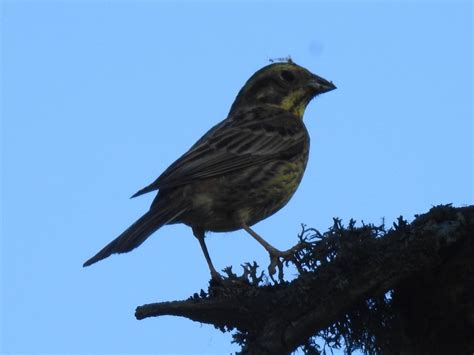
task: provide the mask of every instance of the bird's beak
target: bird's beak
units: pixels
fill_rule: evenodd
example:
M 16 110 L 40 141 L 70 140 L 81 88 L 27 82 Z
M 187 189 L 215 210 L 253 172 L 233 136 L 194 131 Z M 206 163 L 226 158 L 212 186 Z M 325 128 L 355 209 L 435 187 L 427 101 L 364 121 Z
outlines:
M 320 94 L 328 92 L 333 90 L 337 87 L 331 82 L 323 78 L 313 74 L 313 78 L 308 82 L 307 86 L 316 94 Z

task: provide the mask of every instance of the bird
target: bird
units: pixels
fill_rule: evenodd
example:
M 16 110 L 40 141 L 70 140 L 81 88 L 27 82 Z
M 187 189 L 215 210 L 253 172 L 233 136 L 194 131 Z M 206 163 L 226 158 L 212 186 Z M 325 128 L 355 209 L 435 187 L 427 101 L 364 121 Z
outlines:
M 297 189 L 303 176 L 308 160 L 310 140 L 303 118 L 306 107 L 313 98 L 337 88 L 332 82 L 314 74 L 289 59 L 266 65 L 252 75 L 238 93 L 226 118 L 208 131 L 186 152 L 172 164 L 154 181 L 134 194 L 132 198 L 154 191 L 158 191 L 148 211 L 121 234 L 83 264 L 84 268 L 117 253 L 126 253 L 136 248 L 162 226 L 181 223 L 191 227 L 193 234 L 198 240 L 213 279 L 219 279 L 220 275 L 214 267 L 205 242 L 205 232 L 228 232 L 243 229 L 258 241 L 268 252 L 272 261 L 286 254 L 274 247 L 251 228 L 256 223 L 272 215 L 286 205 Z

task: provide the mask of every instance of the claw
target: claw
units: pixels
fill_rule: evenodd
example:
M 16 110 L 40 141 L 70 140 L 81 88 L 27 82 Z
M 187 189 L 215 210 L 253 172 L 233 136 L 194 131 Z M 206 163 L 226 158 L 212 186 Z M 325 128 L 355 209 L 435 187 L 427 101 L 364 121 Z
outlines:
M 217 271 L 213 270 L 211 270 L 211 279 L 216 282 L 220 282 L 224 279 L 223 278 Z
M 268 267 L 269 277 L 275 282 L 273 276 L 276 272 L 276 268 L 278 267 L 278 279 L 280 282 L 283 281 L 283 262 L 290 260 L 293 256 L 293 248 L 286 251 L 281 251 L 275 248 L 269 248 L 270 263 Z
M 280 261 L 278 257 L 274 255 L 270 254 L 270 263 L 268 267 L 268 270 L 269 274 L 273 281 L 273 275 L 274 275 L 276 271 L 276 267 L 280 264 Z
M 294 254 L 303 246 L 299 244 L 291 248 L 286 251 L 281 251 L 275 248 L 267 242 L 260 236 L 244 223 L 243 222 L 241 227 L 261 244 L 268 252 L 270 256 L 270 264 L 268 268 L 270 278 L 274 281 L 273 276 L 276 271 L 276 267 L 278 267 L 279 275 L 278 273 L 279 281 L 283 281 L 283 262 L 284 261 L 288 261 L 293 258 Z M 284 259 L 281 262 L 280 258 Z

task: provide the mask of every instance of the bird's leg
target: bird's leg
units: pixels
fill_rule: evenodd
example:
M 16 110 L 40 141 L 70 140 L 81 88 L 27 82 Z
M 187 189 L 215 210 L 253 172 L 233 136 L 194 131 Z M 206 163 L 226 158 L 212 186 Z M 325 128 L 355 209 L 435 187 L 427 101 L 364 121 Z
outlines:
M 192 230 L 194 235 L 198 240 L 205 257 L 207 263 L 210 270 L 211 275 L 212 279 L 216 280 L 220 280 L 222 279 L 221 275 L 217 272 L 213 265 L 204 239 L 205 237 L 204 230 L 203 230 L 199 228 L 194 228 L 193 226 Z
M 270 244 L 254 231 L 250 227 L 245 224 L 242 224 L 242 228 L 248 233 L 255 239 L 266 249 L 270 256 L 270 264 L 268 268 L 270 276 L 273 279 L 272 275 L 276 272 L 276 265 L 279 269 L 279 279 L 282 280 L 283 278 L 282 263 L 280 262 L 280 258 L 287 260 L 292 257 L 294 252 L 293 248 L 286 251 L 281 251 L 277 249 Z

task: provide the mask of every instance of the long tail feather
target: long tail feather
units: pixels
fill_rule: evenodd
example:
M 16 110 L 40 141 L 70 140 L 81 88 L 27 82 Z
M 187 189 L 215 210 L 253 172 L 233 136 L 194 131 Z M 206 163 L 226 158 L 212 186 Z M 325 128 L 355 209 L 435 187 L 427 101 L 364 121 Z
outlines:
M 150 210 L 141 217 L 119 236 L 107 245 L 94 256 L 88 260 L 82 265 L 85 267 L 91 265 L 116 253 L 125 253 L 134 249 L 144 242 L 151 234 L 164 225 L 172 221 L 184 212 L 184 209 L 176 213 L 163 213 L 162 211 Z
M 142 195 L 155 190 L 158 190 L 158 186 L 156 186 L 156 181 L 143 188 L 130 197 L 130 198 L 134 198 Z

